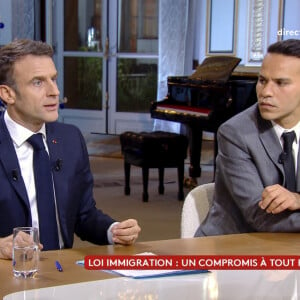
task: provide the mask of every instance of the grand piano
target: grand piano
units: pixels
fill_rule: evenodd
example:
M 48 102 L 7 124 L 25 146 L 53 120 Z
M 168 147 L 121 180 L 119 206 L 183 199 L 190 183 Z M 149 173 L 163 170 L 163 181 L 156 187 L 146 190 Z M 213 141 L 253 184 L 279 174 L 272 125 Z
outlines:
M 224 56 L 212 56 L 206 58 L 197 68 L 195 72 L 190 76 L 172 76 L 168 77 L 168 92 L 165 98 L 160 101 L 152 102 L 150 111 L 152 118 L 177 122 L 185 124 L 189 140 L 190 163 L 189 172 L 189 176 L 194 180 L 201 175 L 201 169 L 200 165 L 203 131 L 216 133 L 221 124 L 236 114 L 246 109 L 257 101 L 255 88 L 257 80 L 257 74 L 253 73 L 245 73 L 235 72 L 234 70 L 241 60 L 240 58 Z M 215 137 L 214 142 L 214 159 L 217 153 L 217 142 Z

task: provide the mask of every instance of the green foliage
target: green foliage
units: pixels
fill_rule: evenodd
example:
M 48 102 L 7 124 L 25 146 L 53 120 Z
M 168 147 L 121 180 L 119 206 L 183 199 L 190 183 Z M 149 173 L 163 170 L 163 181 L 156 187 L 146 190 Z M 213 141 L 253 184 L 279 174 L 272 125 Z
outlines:
M 97 109 L 97 110 L 101 109 L 102 103 L 102 59 L 94 57 L 87 57 L 83 58 L 78 58 L 78 76 L 77 80 L 78 84 L 78 90 L 79 108 L 88 109 Z
M 143 112 L 148 113 L 150 109 L 150 103 L 156 99 L 157 87 L 157 65 L 148 63 L 138 64 L 136 59 L 122 59 L 118 61 L 118 72 L 117 95 L 118 101 L 117 110 L 123 112 Z

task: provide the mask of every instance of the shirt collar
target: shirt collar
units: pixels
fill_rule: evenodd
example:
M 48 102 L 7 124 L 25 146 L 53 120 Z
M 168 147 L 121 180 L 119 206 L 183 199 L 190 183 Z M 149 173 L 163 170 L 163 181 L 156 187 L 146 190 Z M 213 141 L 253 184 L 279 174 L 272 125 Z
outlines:
M 293 128 L 289 129 L 288 130 L 282 127 L 273 121 L 271 121 L 273 125 L 273 127 L 277 136 L 278 136 L 279 140 L 281 140 L 281 137 L 284 132 L 296 131 L 295 132 L 296 136 L 295 141 L 297 143 L 299 143 L 300 133 L 300 120 Z
M 36 133 L 40 133 L 42 134 L 45 139 L 46 137 L 46 131 L 45 124 L 43 124 L 42 128 L 37 132 L 33 132 L 30 130 L 24 127 L 13 120 L 5 110 L 4 116 L 4 120 L 5 122 L 10 135 L 14 143 L 17 147 L 19 147 L 31 136 Z

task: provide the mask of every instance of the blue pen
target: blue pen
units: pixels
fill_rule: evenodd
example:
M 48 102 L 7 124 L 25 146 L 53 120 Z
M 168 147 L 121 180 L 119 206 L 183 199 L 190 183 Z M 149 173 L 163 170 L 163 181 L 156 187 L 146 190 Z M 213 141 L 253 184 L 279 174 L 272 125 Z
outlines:
M 60 272 L 64 271 L 63 270 L 62 266 L 61 265 L 58 261 L 55 261 L 55 265 L 57 270 Z

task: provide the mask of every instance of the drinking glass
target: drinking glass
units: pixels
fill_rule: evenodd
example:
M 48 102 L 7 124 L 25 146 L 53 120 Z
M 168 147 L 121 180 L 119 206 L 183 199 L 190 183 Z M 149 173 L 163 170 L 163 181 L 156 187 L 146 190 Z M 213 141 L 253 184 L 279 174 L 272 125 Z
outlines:
M 15 277 L 30 278 L 34 277 L 38 271 L 39 251 L 39 235 L 38 228 L 32 227 L 17 227 L 13 229 L 13 273 Z

